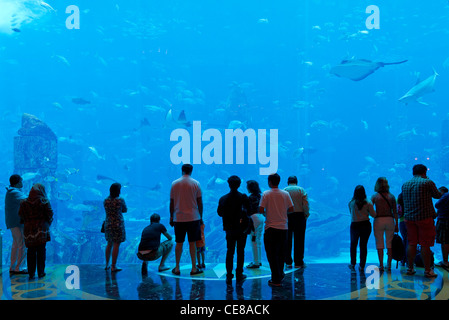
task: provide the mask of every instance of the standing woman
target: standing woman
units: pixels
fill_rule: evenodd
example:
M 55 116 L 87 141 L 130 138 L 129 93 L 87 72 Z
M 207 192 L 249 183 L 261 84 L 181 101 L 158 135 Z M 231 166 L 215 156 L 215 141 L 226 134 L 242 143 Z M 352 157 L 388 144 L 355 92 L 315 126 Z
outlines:
M 374 220 L 373 229 L 376 242 L 376 247 L 378 252 L 379 264 L 379 270 L 384 271 L 383 261 L 384 251 L 384 244 L 386 241 L 387 254 L 388 258 L 387 263 L 387 271 L 391 271 L 392 253 L 392 243 L 394 232 L 398 232 L 398 223 L 397 204 L 394 195 L 389 192 L 389 185 L 387 179 L 384 177 L 379 177 L 376 182 L 374 189 L 376 193 L 371 197 L 371 201 L 375 207 L 376 215 Z
M 53 211 L 46 194 L 45 187 L 41 184 L 35 183 L 32 188 L 27 199 L 23 200 L 20 205 L 19 214 L 21 221 L 24 225 L 24 234 L 25 244 L 27 248 L 27 259 L 29 278 L 34 280 L 37 265 L 38 278 L 45 277 L 46 244 L 50 239 L 50 226 L 53 219 Z
M 104 206 L 106 214 L 105 225 L 105 238 L 108 243 L 107 244 L 105 252 L 106 258 L 106 266 L 105 270 L 111 268 L 111 272 L 121 271 L 122 269 L 117 267 L 116 263 L 119 251 L 120 244 L 126 240 L 124 220 L 122 213 L 128 212 L 124 199 L 120 197 L 121 185 L 118 183 L 113 183 L 110 187 L 110 196 L 104 200 Z M 112 250 L 112 263 L 110 268 L 109 264 L 111 253 L 111 248 Z
M 375 217 L 376 214 L 372 203 L 367 199 L 365 190 L 362 185 L 357 185 L 355 188 L 353 197 L 348 205 L 351 217 L 350 234 L 350 252 L 351 262 L 349 266 L 351 271 L 355 271 L 356 258 L 357 254 L 357 246 L 360 239 L 360 257 L 359 270 L 364 271 L 367 255 L 367 246 L 370 234 L 371 234 L 371 224 L 369 218 L 369 216 Z
M 265 218 L 264 214 L 259 212 L 259 205 L 261 197 L 261 191 L 258 182 L 254 180 L 247 180 L 247 189 L 250 194 L 249 196 L 250 208 L 248 215 L 251 218 L 254 230 L 251 233 L 251 240 L 253 256 L 254 261 L 245 267 L 249 268 L 258 268 L 262 265 L 261 261 L 262 249 L 262 243 L 264 227 Z

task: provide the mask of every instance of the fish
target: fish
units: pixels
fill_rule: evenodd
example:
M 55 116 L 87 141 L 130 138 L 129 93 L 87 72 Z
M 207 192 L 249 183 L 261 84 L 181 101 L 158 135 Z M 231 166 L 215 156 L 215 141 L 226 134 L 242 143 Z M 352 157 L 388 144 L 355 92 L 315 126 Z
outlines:
M 162 183 L 158 182 L 156 185 L 150 188 L 151 191 L 156 191 L 161 189 L 162 185 Z
M 55 57 L 63 63 L 68 67 L 70 67 L 71 66 L 67 59 L 63 56 L 59 55 L 56 55 L 52 57 Z
M 165 109 L 161 107 L 153 105 L 145 105 L 144 108 L 149 111 L 152 112 L 161 112 L 165 111 Z
M 387 63 L 383 62 L 374 62 L 369 60 L 363 59 L 350 59 L 348 60 L 343 60 L 340 64 L 335 66 L 331 68 L 330 73 L 335 75 L 339 77 L 347 78 L 354 81 L 359 81 L 364 79 L 375 72 L 378 69 L 387 65 L 401 64 L 406 62 L 409 60 L 403 60 L 403 61 Z
M 99 155 L 99 154 L 95 147 L 88 147 L 95 156 L 99 159 L 105 160 L 105 156 L 103 156 Z
M 416 84 L 403 96 L 399 99 L 399 101 L 405 103 L 406 105 L 410 102 L 415 101 L 419 103 L 424 105 L 428 105 L 428 104 L 420 100 L 423 95 L 436 91 L 434 89 L 436 78 L 439 74 L 434 70 L 434 74 L 430 76 L 426 79 L 422 81 L 418 80 Z
M 301 109 L 309 107 L 309 108 L 313 108 L 314 106 L 314 105 L 307 101 L 297 100 L 299 101 L 297 101 L 293 104 L 293 108 Z
M 87 191 L 88 191 L 93 194 L 99 197 L 102 197 L 102 192 L 97 189 L 89 187 L 88 187 L 83 188 Z
M 64 172 L 68 175 L 70 175 L 75 174 L 79 172 L 79 169 L 73 168 L 67 168 L 69 169 L 65 169 Z
M 64 191 L 66 192 L 70 192 L 71 194 L 75 193 L 79 191 L 81 187 L 78 186 L 71 183 L 64 183 L 59 186 L 59 189 Z
M 61 104 L 57 102 L 55 102 L 51 104 L 56 108 L 60 110 L 63 110 L 63 108 Z
M 11 30 L 15 32 L 19 33 L 22 31 L 18 28 L 12 28 Z
M 215 180 L 215 184 L 220 185 L 226 184 L 227 182 L 228 181 L 220 178 L 216 178 Z
M 146 126 L 150 126 L 150 124 L 147 118 L 143 118 L 145 119 L 141 120 L 140 128 L 141 126 L 141 128 Z
M 365 120 L 361 120 L 362 123 L 365 130 L 368 130 L 368 124 Z
M 95 210 L 96 208 L 94 206 L 81 204 L 74 205 L 70 204 L 69 203 L 68 208 L 77 211 L 90 212 Z
M 47 3 L 43 1 L 38 1 L 39 5 L 45 9 L 51 11 L 55 12 L 55 9 L 52 7 Z
M 246 128 L 246 127 L 245 123 L 238 120 L 232 120 L 228 125 L 228 129 L 240 129 L 245 130 Z
M 315 148 L 311 147 L 300 147 L 296 149 L 295 149 L 293 153 L 293 158 L 301 158 L 305 155 L 309 155 L 315 153 L 317 150 Z
M 310 127 L 313 128 L 315 128 L 320 129 L 325 128 L 329 126 L 329 123 L 327 121 L 323 120 L 318 120 L 311 123 Z
M 32 173 L 34 172 L 28 172 L 26 173 L 21 176 L 23 181 L 27 181 L 32 180 L 38 176 L 40 176 L 40 173 L 38 172 Z
M 97 178 L 96 176 L 97 181 L 102 182 L 108 181 L 117 182 L 116 180 L 106 176 L 101 175 L 97 175 Z
M 48 176 L 44 178 L 44 181 L 47 182 L 57 182 L 58 180 L 59 179 L 53 176 Z
M 58 192 L 56 196 L 56 200 L 57 199 L 61 201 L 66 201 L 73 200 L 73 195 L 72 195 L 67 192 Z
M 186 119 L 185 111 L 183 109 L 180 113 L 177 120 L 174 119 L 172 109 L 170 109 L 167 113 L 165 120 L 165 126 L 167 127 L 178 126 L 180 125 L 186 127 L 191 127 L 191 122 Z
M 83 105 L 90 104 L 91 102 L 82 98 L 72 98 L 72 102 L 76 104 Z

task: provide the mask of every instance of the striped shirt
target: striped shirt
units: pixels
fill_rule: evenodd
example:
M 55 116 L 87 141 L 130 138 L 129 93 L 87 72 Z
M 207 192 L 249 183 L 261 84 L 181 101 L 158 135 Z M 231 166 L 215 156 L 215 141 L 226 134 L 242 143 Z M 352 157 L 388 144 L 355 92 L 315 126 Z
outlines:
M 433 205 L 432 198 L 439 199 L 441 195 L 433 181 L 427 178 L 423 178 L 417 175 L 402 185 L 402 189 L 404 208 L 403 207 L 405 220 L 416 221 L 434 217 L 436 213 Z

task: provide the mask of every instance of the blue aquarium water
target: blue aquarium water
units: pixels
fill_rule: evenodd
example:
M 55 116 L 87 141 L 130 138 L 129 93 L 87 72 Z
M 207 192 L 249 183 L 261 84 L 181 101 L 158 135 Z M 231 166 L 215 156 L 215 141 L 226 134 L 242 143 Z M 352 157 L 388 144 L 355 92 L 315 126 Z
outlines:
M 347 205 L 357 184 L 365 185 L 368 196 L 373 195 L 376 178 L 387 176 L 393 195 L 398 196 L 403 182 L 411 177 L 413 164 L 424 163 L 429 169 L 429 177 L 439 186 L 449 184 L 447 93 L 449 64 L 449 6 L 447 1 L 322 0 L 132 1 L 117 0 L 87 1 L 0 0 L 0 171 L 0 195 L 3 199 L 10 174 L 19 173 L 25 178 L 24 192 L 28 192 L 33 182 L 45 183 L 55 211 L 51 242 L 46 246 L 49 263 L 104 263 L 105 240 L 100 228 L 105 215 L 102 203 L 113 180 L 123 184 L 122 195 L 129 209 L 125 216 L 127 239 L 121 246 L 119 262 L 137 262 L 136 253 L 141 231 L 148 223 L 151 213 L 158 212 L 170 232 L 168 207 L 171 182 L 181 176 L 181 162 L 194 164 L 193 177 L 202 183 L 206 240 L 206 262 L 224 262 L 225 243 L 221 220 L 216 213 L 218 199 L 228 191 L 226 179 L 234 173 L 244 180 L 240 191 L 246 192 L 245 181 L 254 178 L 267 190 L 267 173 L 278 172 L 285 188 L 288 175 L 296 175 L 309 196 L 311 214 L 307 224 L 305 261 L 348 261 L 350 216 Z M 38 129 L 53 142 L 48 144 L 29 136 L 22 125 L 31 119 L 38 122 Z M 3 234 L 3 263 L 8 263 L 11 237 L 2 217 L 0 224 Z M 235 133 L 240 129 L 250 137 L 239 142 L 229 139 L 227 129 Z M 375 253 L 374 238 L 371 234 L 369 254 Z M 247 262 L 253 257 L 247 245 Z

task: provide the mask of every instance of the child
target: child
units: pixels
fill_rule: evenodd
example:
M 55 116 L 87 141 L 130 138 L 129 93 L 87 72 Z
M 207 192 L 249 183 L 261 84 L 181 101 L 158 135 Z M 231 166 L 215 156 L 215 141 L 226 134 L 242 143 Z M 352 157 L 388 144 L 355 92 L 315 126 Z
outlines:
M 199 240 L 196 242 L 197 252 L 197 262 L 198 260 L 197 268 L 201 268 L 204 269 L 205 267 L 205 239 L 204 232 L 205 226 L 203 220 L 201 220 L 201 240 Z M 199 262 L 203 261 L 202 262 L 202 263 Z

